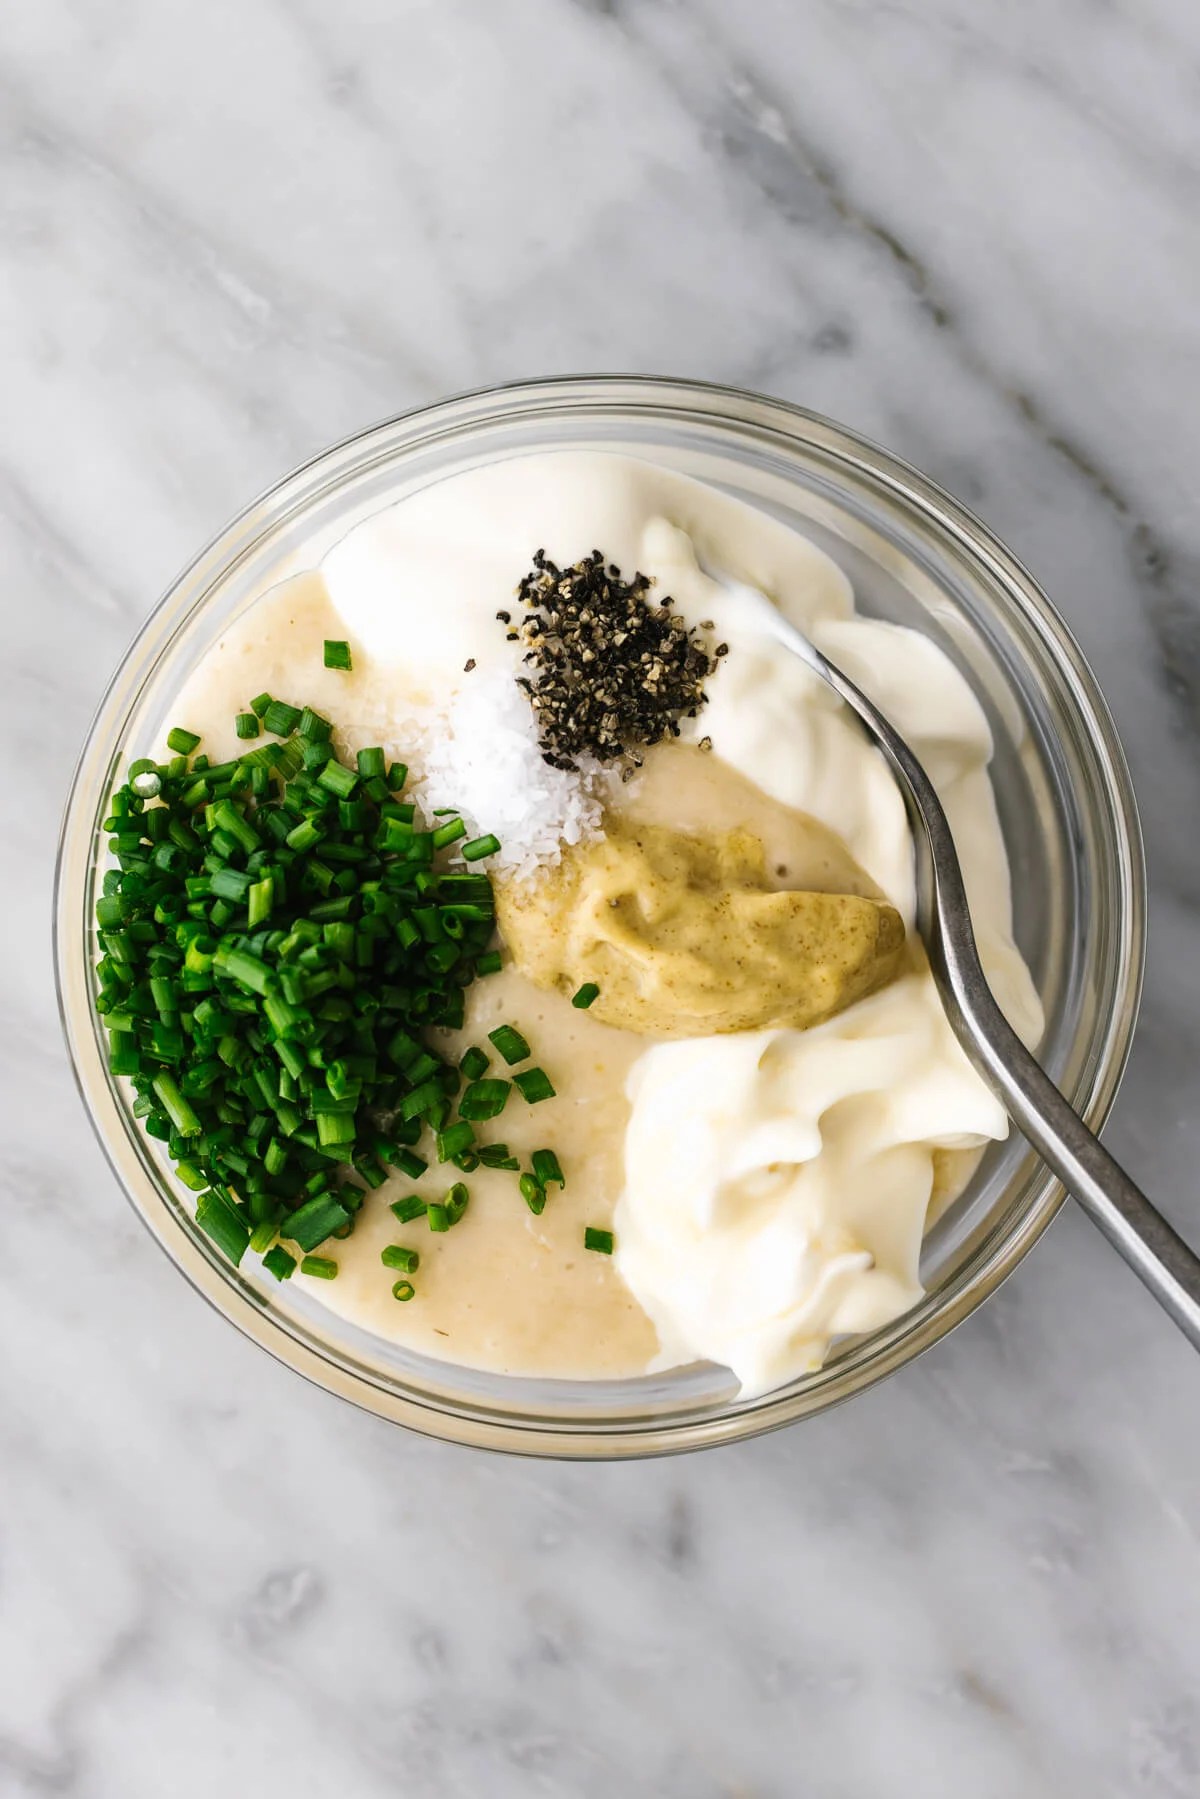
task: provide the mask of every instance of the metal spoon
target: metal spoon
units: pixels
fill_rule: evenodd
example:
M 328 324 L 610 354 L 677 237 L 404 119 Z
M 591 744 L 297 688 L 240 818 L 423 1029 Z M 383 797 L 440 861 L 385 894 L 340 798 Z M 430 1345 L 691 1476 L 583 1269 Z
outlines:
M 1018 1128 L 1194 1345 L 1200 1350 L 1200 1258 L 1179 1236 L 1091 1132 L 1016 1035 L 999 1008 L 980 963 L 961 870 L 949 822 L 930 779 L 910 747 L 857 685 L 830 661 L 761 594 L 738 584 L 738 594 L 754 607 L 761 628 L 799 656 L 858 716 L 896 777 L 913 824 L 916 853 L 917 922 L 946 1014 L 968 1058 L 1006 1107 Z

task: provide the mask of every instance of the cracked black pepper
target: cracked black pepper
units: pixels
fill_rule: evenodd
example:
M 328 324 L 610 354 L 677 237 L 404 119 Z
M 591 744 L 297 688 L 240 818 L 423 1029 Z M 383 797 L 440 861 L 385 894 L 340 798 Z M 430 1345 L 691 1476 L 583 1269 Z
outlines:
M 510 641 L 524 643 L 523 663 L 529 672 L 517 678 L 534 711 L 543 758 L 554 768 L 575 769 L 582 758 L 624 763 L 625 779 L 641 766 L 643 749 L 680 733 L 680 719 L 695 717 L 706 701 L 704 682 L 728 647 L 721 644 L 711 656 L 700 637 L 672 607 L 670 595 L 653 602 L 649 596 L 650 578 L 639 572 L 628 583 L 598 550 L 572 566 L 561 569 L 539 549 L 516 592 L 526 614 L 515 626 L 509 611 L 497 613 Z

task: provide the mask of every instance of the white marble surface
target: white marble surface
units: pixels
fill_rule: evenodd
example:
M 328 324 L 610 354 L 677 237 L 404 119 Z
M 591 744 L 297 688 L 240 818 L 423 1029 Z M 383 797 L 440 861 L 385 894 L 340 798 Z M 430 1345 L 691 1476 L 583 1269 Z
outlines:
M 0 541 L 3 545 L 3 1249 L 0 1255 L 0 1796 L 117 1799 L 641 1794 L 683 1799 L 1193 1795 L 1200 1789 L 1200 1367 L 1088 1226 L 1067 1214 L 997 1299 L 919 1365 L 848 1409 L 768 1440 L 696 1459 L 604 1469 L 513 1463 L 406 1437 L 310 1389 L 242 1341 L 187 1290 L 124 1207 L 79 1111 L 58 1038 L 46 941 L 52 838 L 74 755 L 108 672 L 175 567 L 249 494 L 329 439 L 442 392 L 520 375 L 595 367 L 691 373 L 764 387 L 840 417 L 906 454 L 972 502 L 1033 566 L 1073 623 L 1115 706 L 1144 807 L 1155 902 L 1145 1022 L 1110 1140 L 1197 1237 L 1200 628 L 1194 491 L 1200 402 L 1200 12 L 1187 0 L 599 0 L 9 0 L 0 37 Z

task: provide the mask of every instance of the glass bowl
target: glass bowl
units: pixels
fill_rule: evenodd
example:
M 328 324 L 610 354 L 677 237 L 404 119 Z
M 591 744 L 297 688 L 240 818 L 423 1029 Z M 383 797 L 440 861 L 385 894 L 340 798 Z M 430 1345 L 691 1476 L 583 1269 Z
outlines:
M 134 642 L 104 697 L 74 778 L 63 826 L 55 894 L 56 963 L 63 1025 L 84 1103 L 114 1171 L 145 1223 L 192 1285 L 241 1330 L 301 1374 L 386 1418 L 449 1440 L 512 1451 L 589 1459 L 660 1453 L 728 1442 L 817 1413 L 872 1385 L 945 1335 L 991 1292 L 1037 1240 L 1062 1201 L 1061 1189 L 1017 1136 L 989 1151 L 963 1196 L 936 1222 L 923 1248 L 924 1299 L 884 1330 L 839 1344 L 824 1367 L 758 1399 L 740 1400 L 728 1372 L 705 1365 L 625 1381 L 573 1382 L 495 1376 L 439 1362 L 368 1335 L 299 1293 L 225 1262 L 195 1224 L 165 1162 L 131 1116 L 129 1096 L 108 1073 L 104 1042 L 91 1002 L 98 830 L 117 771 L 152 748 L 185 676 L 224 627 L 271 584 L 313 563 L 356 519 L 401 495 L 478 463 L 550 449 L 608 448 L 648 457 L 749 500 L 811 535 L 848 571 L 862 611 L 915 625 L 937 641 L 965 673 L 988 712 L 996 740 L 993 778 L 1012 869 L 1017 937 L 1040 988 L 1048 1020 L 1041 1053 L 1048 1070 L 1095 1129 L 1103 1122 L 1119 1085 L 1133 1032 L 1143 968 L 1145 887 L 1139 827 L 1125 761 L 1103 696 L 1065 624 L 1018 561 L 958 502 L 893 456 L 834 423 L 781 402 L 713 385 L 647 378 L 583 377 L 523 384 L 455 398 L 367 430 L 291 474 L 229 524 L 172 585 Z

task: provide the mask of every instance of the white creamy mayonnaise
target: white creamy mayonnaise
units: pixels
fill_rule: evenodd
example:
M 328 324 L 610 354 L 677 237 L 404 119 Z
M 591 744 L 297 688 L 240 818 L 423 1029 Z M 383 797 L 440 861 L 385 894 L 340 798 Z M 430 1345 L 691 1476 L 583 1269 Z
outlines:
M 771 797 L 827 826 L 912 926 L 913 852 L 903 802 L 882 760 L 838 699 L 783 646 L 763 635 L 736 583 L 762 590 L 877 701 L 926 763 L 954 827 L 984 963 L 1001 1005 L 1024 1040 L 1035 1043 L 1043 1025 L 1038 997 L 1011 935 L 1010 877 L 988 772 L 992 746 L 987 720 L 965 680 L 936 646 L 916 632 L 856 616 L 848 579 L 817 546 L 765 513 L 676 473 L 614 453 L 561 453 L 514 459 L 451 478 L 364 522 L 326 556 L 321 572 L 349 630 L 377 660 L 402 663 L 450 701 L 476 670 L 516 668 L 516 653 L 494 621 L 537 547 L 566 565 L 597 546 L 624 571 L 649 574 L 693 625 L 711 621 L 730 652 L 709 684 L 709 704 L 685 730 Z M 731 1367 L 749 1395 L 821 1363 L 833 1336 L 881 1326 L 921 1296 L 918 1263 L 939 1150 L 978 1148 L 1007 1134 L 1006 1114 L 968 1064 L 945 1019 L 931 978 L 916 955 L 912 972 L 819 1027 L 649 1044 L 631 1068 L 623 1191 L 616 1210 L 616 1267 L 658 1330 L 664 1364 L 705 1358 Z

